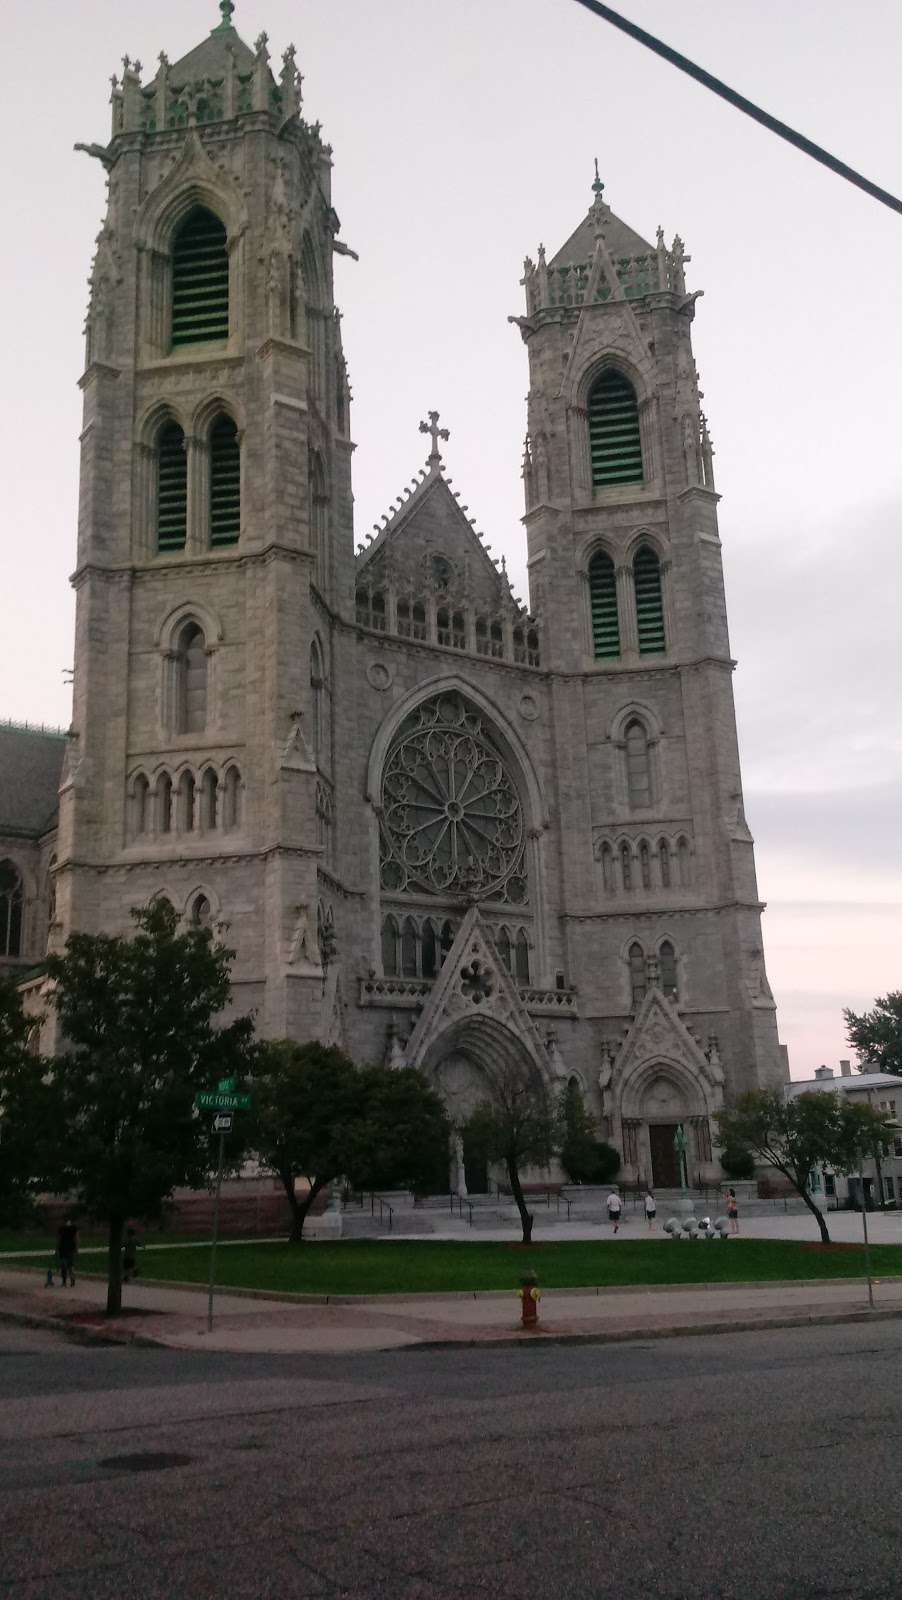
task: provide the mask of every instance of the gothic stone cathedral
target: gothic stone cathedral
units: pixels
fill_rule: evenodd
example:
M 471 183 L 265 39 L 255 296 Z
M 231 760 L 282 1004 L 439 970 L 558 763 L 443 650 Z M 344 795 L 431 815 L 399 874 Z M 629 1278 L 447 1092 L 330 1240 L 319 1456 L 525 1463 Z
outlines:
M 682 242 L 649 244 L 612 213 L 597 180 L 589 212 L 554 257 L 527 261 L 521 333 L 529 362 L 528 433 L 523 464 L 531 610 L 521 607 L 448 484 L 436 412 L 421 422 L 426 463 L 365 547 L 353 548 L 349 386 L 331 281 L 340 223 L 331 203 L 331 150 L 304 120 L 293 48 L 273 75 L 264 34 L 252 50 L 237 35 L 225 0 L 220 23 L 202 44 L 143 84 L 137 61 L 114 84 L 110 143 L 89 148 L 108 172 L 108 206 L 92 271 L 81 443 L 74 707 L 67 739 L 9 727 L 0 732 L 0 956 L 27 974 L 74 929 L 127 931 L 130 907 L 164 895 L 189 922 L 224 924 L 235 950 L 234 1003 L 267 1035 L 340 1042 L 356 1059 L 416 1063 L 439 1085 L 458 1124 L 499 1065 L 519 1061 L 548 1082 L 576 1080 L 632 1179 L 675 1181 L 674 1125 L 685 1124 L 692 1175 L 719 1177 L 712 1116 L 727 1098 L 787 1076 L 764 965 L 752 842 L 743 811 L 711 448 L 699 401 Z

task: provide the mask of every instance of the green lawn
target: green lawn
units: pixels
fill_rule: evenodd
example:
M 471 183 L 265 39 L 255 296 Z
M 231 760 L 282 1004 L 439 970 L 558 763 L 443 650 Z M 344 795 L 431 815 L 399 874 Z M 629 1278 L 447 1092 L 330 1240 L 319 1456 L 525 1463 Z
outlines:
M 864 1274 L 864 1254 L 857 1246 L 824 1248 L 801 1242 L 733 1239 L 726 1241 L 579 1241 L 541 1242 L 527 1248 L 512 1243 L 423 1241 L 396 1243 L 381 1241 L 309 1242 L 299 1246 L 250 1243 L 230 1246 L 218 1252 L 217 1277 L 219 1285 L 320 1294 L 403 1293 L 517 1288 L 520 1272 L 533 1267 L 543 1288 L 646 1285 L 859 1276 Z M 140 1268 L 143 1278 L 206 1283 L 210 1255 L 207 1246 L 169 1251 L 148 1245 L 141 1253 Z M 875 1275 L 902 1273 L 902 1246 L 883 1246 L 872 1249 Z M 85 1260 L 82 1266 L 91 1271 L 95 1263 Z

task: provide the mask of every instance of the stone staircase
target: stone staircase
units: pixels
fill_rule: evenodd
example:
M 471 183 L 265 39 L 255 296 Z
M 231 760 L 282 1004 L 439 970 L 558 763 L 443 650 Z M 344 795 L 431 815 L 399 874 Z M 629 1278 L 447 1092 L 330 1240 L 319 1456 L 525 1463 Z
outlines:
M 344 1206 L 341 1217 L 342 1238 L 378 1238 L 441 1235 L 465 1238 L 486 1230 L 520 1231 L 520 1218 L 515 1203 L 506 1195 L 432 1196 L 417 1202 L 409 1192 L 395 1192 L 381 1196 L 365 1196 L 362 1205 L 353 1201 Z M 559 1198 L 556 1192 L 526 1194 L 536 1233 L 552 1232 L 568 1222 L 586 1224 L 604 1230 L 610 1225 L 606 1202 L 611 1185 L 593 1187 L 563 1186 Z M 774 1200 L 758 1199 L 754 1184 L 736 1184 L 740 1218 L 805 1213 L 804 1203 L 796 1197 Z M 714 1220 L 727 1214 L 724 1193 L 711 1191 L 701 1196 L 689 1192 L 693 1215 L 698 1219 L 707 1216 Z M 658 1226 L 673 1216 L 686 1217 L 683 1193 L 676 1189 L 655 1190 Z M 644 1196 L 630 1192 L 623 1194 L 623 1225 L 628 1229 L 644 1227 Z

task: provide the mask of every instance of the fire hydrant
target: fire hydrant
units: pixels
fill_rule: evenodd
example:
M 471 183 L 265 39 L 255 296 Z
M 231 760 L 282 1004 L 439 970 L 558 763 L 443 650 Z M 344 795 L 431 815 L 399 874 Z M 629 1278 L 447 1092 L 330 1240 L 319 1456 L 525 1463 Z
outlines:
M 541 1292 L 537 1285 L 537 1278 L 535 1272 L 527 1272 L 521 1278 L 521 1288 L 519 1292 L 521 1301 L 521 1324 L 524 1328 L 535 1329 L 538 1323 L 538 1302 L 541 1296 Z

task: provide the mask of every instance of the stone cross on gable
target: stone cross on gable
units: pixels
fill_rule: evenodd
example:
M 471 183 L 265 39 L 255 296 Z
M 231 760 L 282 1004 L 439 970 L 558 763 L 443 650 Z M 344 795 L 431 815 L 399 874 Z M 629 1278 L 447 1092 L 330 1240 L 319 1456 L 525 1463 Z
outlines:
M 438 427 L 439 417 L 439 411 L 428 411 L 428 421 L 421 421 L 419 425 L 419 432 L 431 435 L 432 446 L 428 461 L 430 467 L 433 471 L 440 466 L 442 459 L 438 446 L 438 440 L 447 441 L 450 436 L 450 429 Z

